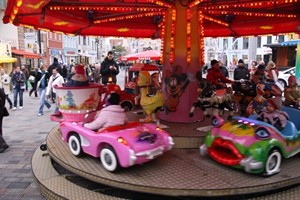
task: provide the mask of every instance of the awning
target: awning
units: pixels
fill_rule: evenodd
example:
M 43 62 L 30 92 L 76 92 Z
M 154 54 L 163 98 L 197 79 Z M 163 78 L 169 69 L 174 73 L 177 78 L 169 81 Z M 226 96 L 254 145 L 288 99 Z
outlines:
M 285 41 L 280 43 L 268 44 L 264 45 L 264 46 L 268 47 L 272 47 L 270 48 L 275 47 L 290 46 L 297 46 L 300 42 L 300 40 L 292 40 L 288 41 Z
M 281 46 L 298 46 L 296 45 L 300 43 L 300 40 L 291 40 L 289 41 L 281 42 L 281 44 L 280 42 Z
M 78 53 L 79 56 L 90 57 L 96 57 L 96 55 L 93 55 L 85 53 Z
M 41 57 L 39 55 L 34 53 L 28 52 L 22 50 L 12 49 L 12 53 L 14 54 L 23 56 L 25 58 L 37 58 Z
M 0 57 L 0 63 L 12 63 L 17 61 L 17 59 L 12 57 L 7 57 L 9 56 L 5 57 Z

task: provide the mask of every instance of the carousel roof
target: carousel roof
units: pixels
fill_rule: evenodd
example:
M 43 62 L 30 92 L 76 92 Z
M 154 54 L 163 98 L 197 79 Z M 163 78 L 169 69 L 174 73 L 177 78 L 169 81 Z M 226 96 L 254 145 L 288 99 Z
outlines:
M 300 0 L 212 0 L 108 0 L 8 0 L 3 21 L 5 23 L 12 23 L 15 25 L 26 25 L 35 28 L 42 28 L 47 30 L 67 33 L 77 35 L 87 35 L 137 37 L 158 38 L 165 19 L 166 12 L 173 8 L 176 3 L 181 3 L 182 8 L 197 8 L 203 20 L 204 36 L 211 37 L 256 35 L 286 33 L 291 32 L 300 32 Z

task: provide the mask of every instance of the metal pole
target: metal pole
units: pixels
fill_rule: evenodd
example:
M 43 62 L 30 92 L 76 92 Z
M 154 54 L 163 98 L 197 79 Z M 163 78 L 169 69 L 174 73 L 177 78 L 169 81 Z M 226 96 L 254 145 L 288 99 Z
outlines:
M 37 33 L 38 35 L 37 36 L 38 40 L 39 50 L 39 55 L 38 64 L 38 68 L 40 68 L 42 59 L 42 55 L 41 42 L 41 33 L 39 29 Z

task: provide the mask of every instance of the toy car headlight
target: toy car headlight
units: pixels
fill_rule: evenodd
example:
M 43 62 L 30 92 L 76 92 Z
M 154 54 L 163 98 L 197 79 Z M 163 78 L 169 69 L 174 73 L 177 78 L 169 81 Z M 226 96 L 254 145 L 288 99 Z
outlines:
M 270 136 L 270 134 L 267 129 L 263 127 L 260 127 L 255 130 L 255 135 L 257 139 L 265 140 L 269 138 Z

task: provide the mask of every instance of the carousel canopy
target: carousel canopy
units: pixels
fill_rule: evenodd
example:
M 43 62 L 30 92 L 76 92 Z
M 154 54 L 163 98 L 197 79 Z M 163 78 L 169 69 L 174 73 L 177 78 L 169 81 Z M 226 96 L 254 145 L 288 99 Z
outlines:
M 5 23 L 12 23 L 15 25 L 26 25 L 35 28 L 40 28 L 52 31 L 65 32 L 63 33 L 78 35 L 88 35 L 111 36 L 136 37 L 159 38 L 161 29 L 164 24 L 164 17 L 169 9 L 174 7 L 175 3 L 180 2 L 183 8 L 196 8 L 202 13 L 204 34 L 205 37 L 211 37 L 255 35 L 284 33 L 300 31 L 300 0 L 184 0 L 97 0 L 8 0 L 3 21 Z

